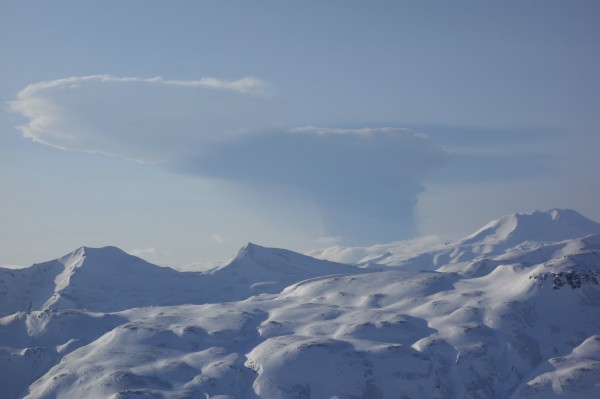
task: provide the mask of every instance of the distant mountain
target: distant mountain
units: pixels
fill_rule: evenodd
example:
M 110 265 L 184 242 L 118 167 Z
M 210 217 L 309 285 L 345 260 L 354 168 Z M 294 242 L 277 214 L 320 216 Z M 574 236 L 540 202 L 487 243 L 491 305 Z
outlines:
M 18 310 L 25 311 L 53 309 L 83 309 L 106 312 L 167 303 L 173 298 L 173 287 L 179 287 L 177 295 L 193 302 L 200 301 L 201 294 L 189 294 L 188 290 L 192 289 L 198 285 L 198 276 L 192 274 L 180 273 L 172 269 L 156 266 L 114 247 L 96 248 L 82 247 L 58 259 L 18 270 L 0 269 L 0 274 L 5 282 L 0 287 L 0 295 L 4 294 L 8 300 L 0 303 L 0 315 L 6 315 Z M 16 291 L 18 295 L 10 295 Z
M 247 244 L 227 264 L 199 273 L 184 273 L 156 266 L 111 247 L 95 249 L 83 247 L 61 258 L 21 270 L 0 269 L 0 308 L 6 316 L 0 319 L 0 383 L 3 397 L 35 399 L 66 398 L 307 398 L 508 398 L 595 398 L 600 393 L 600 226 L 573 211 L 554 210 L 507 216 L 490 223 L 467 238 L 415 258 L 384 266 L 394 255 L 377 257 L 361 268 L 312 258 L 285 250 Z
M 243 299 L 258 293 L 278 293 L 286 287 L 300 281 L 321 276 L 343 274 L 355 274 L 365 272 L 353 266 L 317 259 L 284 249 L 266 248 L 249 242 L 228 262 L 224 265 L 205 272 L 212 287 L 219 287 L 220 291 L 227 292 L 237 292 L 234 299 Z M 219 296 L 219 292 L 215 292 L 214 296 Z
M 456 242 L 447 244 L 444 248 L 425 253 L 409 259 L 396 257 L 392 255 L 379 260 L 378 263 L 389 265 L 408 265 L 420 269 L 434 270 L 449 263 L 468 262 L 477 258 L 481 259 L 501 254 L 507 250 L 523 244 L 538 245 L 547 242 L 555 242 L 584 237 L 589 235 L 600 234 L 600 224 L 585 217 L 573 210 L 567 209 L 552 209 L 548 211 L 536 211 L 529 213 L 518 213 L 505 216 L 490 222 L 474 233 Z
M 459 245 L 474 245 L 482 247 L 482 253 L 488 253 L 492 251 L 501 251 L 526 242 L 545 242 L 562 241 L 594 234 L 600 234 L 600 223 L 595 222 L 570 209 L 553 209 L 545 212 L 537 211 L 529 213 L 518 213 L 505 216 L 489 223 L 473 234 L 458 242 Z

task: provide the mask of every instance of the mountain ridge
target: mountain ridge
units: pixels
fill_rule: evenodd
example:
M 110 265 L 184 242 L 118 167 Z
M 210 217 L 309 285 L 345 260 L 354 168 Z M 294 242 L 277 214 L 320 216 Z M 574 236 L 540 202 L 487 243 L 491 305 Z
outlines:
M 316 259 L 288 250 L 263 247 L 249 242 L 228 262 L 216 268 L 200 272 L 181 272 L 174 269 L 153 264 L 113 246 L 97 248 L 83 246 L 57 259 L 17 270 L 0 268 L 0 295 L 14 299 L 0 302 L 0 317 L 19 311 L 54 309 L 82 308 L 92 311 L 110 312 L 143 306 L 192 303 L 197 304 L 246 299 L 250 296 L 262 293 L 277 293 L 290 284 L 322 275 L 356 273 L 361 272 L 354 266 Z M 30 287 L 36 287 L 37 293 L 33 294 Z M 170 287 L 175 287 L 179 288 L 174 294 Z

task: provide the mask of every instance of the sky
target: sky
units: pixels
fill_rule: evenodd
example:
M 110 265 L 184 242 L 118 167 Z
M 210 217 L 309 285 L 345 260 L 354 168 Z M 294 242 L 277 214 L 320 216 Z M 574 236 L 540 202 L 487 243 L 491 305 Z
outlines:
M 56 258 L 78 247 L 113 245 L 157 263 L 175 266 L 226 259 L 247 242 L 302 251 L 334 245 L 363 246 L 408 240 L 459 239 L 503 214 L 570 207 L 593 219 L 600 220 L 600 185 L 598 181 L 600 137 L 600 40 L 598 1 L 329 1 L 325 2 L 233 1 L 7 1 L 0 2 L 0 101 L 0 265 L 21 266 Z

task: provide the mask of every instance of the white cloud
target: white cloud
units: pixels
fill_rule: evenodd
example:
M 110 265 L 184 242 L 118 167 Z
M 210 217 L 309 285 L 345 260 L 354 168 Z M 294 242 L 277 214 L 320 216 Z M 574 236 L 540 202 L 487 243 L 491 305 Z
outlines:
M 143 249 L 134 249 L 128 252 L 132 255 L 136 256 L 145 260 L 152 263 L 163 266 L 166 265 L 167 259 L 169 254 L 153 247 Z
M 233 81 L 205 78 L 197 80 L 166 80 L 160 77 L 149 78 L 121 77 L 106 75 L 81 76 L 31 84 L 18 93 L 17 98 L 9 104 L 10 110 L 19 113 L 28 119 L 27 123 L 18 127 L 25 138 L 63 149 L 97 153 L 145 162 L 166 162 L 198 155 L 208 144 L 231 139 L 258 130 L 270 128 L 275 125 L 274 109 L 268 98 L 271 91 L 268 84 L 258 78 L 248 77 Z
M 393 255 L 395 259 L 407 259 L 415 256 L 421 253 L 441 247 L 443 244 L 440 238 L 433 235 L 413 239 L 393 242 L 385 244 L 378 244 L 371 246 L 349 246 L 337 245 L 329 247 L 305 251 L 306 255 L 321 259 L 345 263 L 357 263 L 389 253 Z
M 377 134 L 385 134 L 387 133 L 392 134 L 405 133 L 413 135 L 416 134 L 405 128 L 394 128 L 390 127 L 374 128 L 370 127 L 358 128 L 336 128 L 312 126 L 307 126 L 305 127 L 299 127 L 291 129 L 291 132 L 296 133 L 305 133 L 323 135 L 348 135 L 367 136 Z
M 35 83 L 29 85 L 19 93 L 18 97 L 36 94 L 43 90 L 57 88 L 61 89 L 68 88 L 74 89 L 79 88 L 86 82 L 121 83 L 161 83 L 167 85 L 189 87 L 198 87 L 218 89 L 222 89 L 257 95 L 261 95 L 270 91 L 268 83 L 253 77 L 247 77 L 234 81 L 227 81 L 209 77 L 196 80 L 166 80 L 159 76 L 150 78 L 128 77 L 118 77 L 110 75 L 88 75 L 89 76 L 63 78 L 51 81 L 47 81 Z
M 251 77 L 247 77 L 234 81 L 226 81 L 213 78 L 203 78 L 199 80 L 188 80 L 184 81 L 170 80 L 163 81 L 164 83 L 177 86 L 196 87 L 208 87 L 218 89 L 224 89 L 260 96 L 271 95 L 273 91 L 271 87 L 265 82 L 259 79 Z M 157 80 L 161 78 L 153 78 Z
M 221 235 L 217 234 L 213 234 L 210 238 L 211 241 L 217 244 L 222 244 L 224 241 L 223 237 Z

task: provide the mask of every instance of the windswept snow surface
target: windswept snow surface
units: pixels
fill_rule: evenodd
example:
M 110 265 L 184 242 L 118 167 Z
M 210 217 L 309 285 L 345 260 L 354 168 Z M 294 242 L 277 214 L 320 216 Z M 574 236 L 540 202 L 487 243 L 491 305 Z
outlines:
M 57 260 L 16 271 L 0 269 L 0 383 L 3 398 L 366 398 L 600 398 L 600 226 L 573 211 L 551 211 L 507 216 L 489 224 L 465 239 L 411 259 L 386 263 L 390 256 L 378 257 L 359 267 L 319 260 L 285 250 L 247 244 L 228 264 L 199 273 L 183 273 L 153 265 L 113 248 L 81 248 Z

